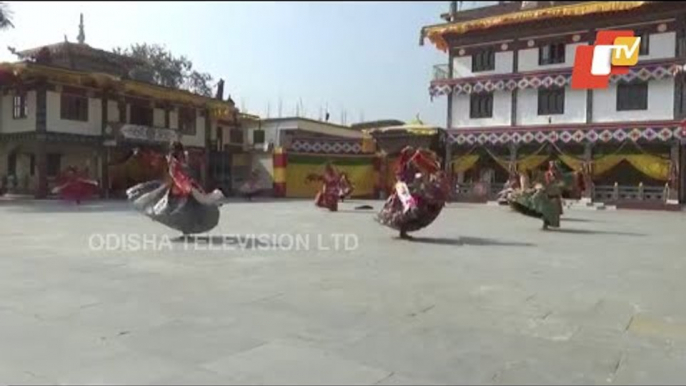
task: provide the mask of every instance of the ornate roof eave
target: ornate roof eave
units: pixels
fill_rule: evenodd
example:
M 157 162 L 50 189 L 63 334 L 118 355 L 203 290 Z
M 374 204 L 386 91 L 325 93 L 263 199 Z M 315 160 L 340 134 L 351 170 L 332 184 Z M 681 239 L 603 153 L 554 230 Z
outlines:
M 150 98 L 206 106 L 211 112 L 214 117 L 231 116 L 236 109 L 233 103 L 195 94 L 185 90 L 174 89 L 122 78 L 108 74 L 100 73 L 88 73 L 40 65 L 32 63 L 20 62 L 22 63 L 0 63 L 0 73 L 7 72 L 20 79 L 25 79 L 34 77 L 38 78 L 42 77 L 65 84 L 102 89 L 113 89 L 125 93 L 131 93 Z
M 577 17 L 600 13 L 617 12 L 632 10 L 645 5 L 651 1 L 594 1 L 544 8 L 527 10 L 466 21 L 440 24 L 425 27 L 421 29 L 420 45 L 427 38 L 433 43 L 435 47 L 443 51 L 448 51 L 448 44 L 444 36 L 450 34 L 462 34 L 473 31 L 543 20 L 568 17 Z

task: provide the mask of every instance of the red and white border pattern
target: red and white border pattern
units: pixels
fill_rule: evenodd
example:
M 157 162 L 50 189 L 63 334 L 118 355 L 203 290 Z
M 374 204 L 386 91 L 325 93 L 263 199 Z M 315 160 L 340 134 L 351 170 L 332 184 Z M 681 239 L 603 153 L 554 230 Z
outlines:
M 294 139 L 291 144 L 290 148 L 288 150 L 300 153 L 329 154 L 363 154 L 363 152 L 361 140 L 336 140 L 314 139 Z
M 668 142 L 672 140 L 680 140 L 685 138 L 682 127 L 642 127 L 644 128 L 594 129 L 576 129 L 542 130 L 538 129 L 496 132 L 487 130 L 480 131 L 454 132 L 449 134 L 449 140 L 451 144 L 464 145 L 471 145 L 482 144 L 495 145 L 512 143 L 521 144 L 553 142 L 558 143 L 583 143 L 587 142 L 596 143 L 622 142 L 626 140 L 637 141 L 642 140 L 650 142 Z
M 500 79 L 496 78 L 470 78 L 433 81 L 429 89 L 430 95 L 434 97 L 453 93 L 458 95 L 484 92 L 505 91 L 511 91 L 516 89 L 564 87 L 571 83 L 571 68 L 562 73 L 530 74 L 511 74 Z M 611 76 L 610 82 L 615 83 L 622 81 L 632 81 L 638 79 L 643 81 L 663 79 L 673 77 L 685 69 L 683 64 L 657 64 L 631 68 L 627 74 Z

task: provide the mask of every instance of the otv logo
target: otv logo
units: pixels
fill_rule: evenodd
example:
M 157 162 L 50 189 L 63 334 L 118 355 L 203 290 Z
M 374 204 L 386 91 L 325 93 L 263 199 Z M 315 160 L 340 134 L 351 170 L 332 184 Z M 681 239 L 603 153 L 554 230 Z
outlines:
M 598 31 L 594 45 L 579 46 L 576 51 L 571 84 L 572 89 L 603 89 L 608 87 L 610 75 L 619 75 L 628 73 L 629 67 L 637 64 L 640 50 L 641 38 L 634 36 L 634 31 Z

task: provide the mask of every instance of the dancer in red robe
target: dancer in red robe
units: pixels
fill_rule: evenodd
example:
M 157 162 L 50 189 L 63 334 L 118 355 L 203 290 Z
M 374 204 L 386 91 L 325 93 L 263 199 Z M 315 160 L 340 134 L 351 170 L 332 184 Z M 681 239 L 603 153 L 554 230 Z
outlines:
M 207 194 L 197 182 L 191 177 L 186 154 L 182 145 L 178 142 L 174 142 L 167 160 L 168 172 L 163 180 L 156 180 L 136 185 L 127 191 L 128 198 L 136 208 L 155 221 L 159 222 L 171 228 L 182 232 L 184 236 L 211 231 L 218 223 L 220 215 L 219 208 L 224 197 L 219 189 Z
M 340 177 L 334 168 L 331 163 L 327 163 L 323 175 L 311 174 L 307 177 L 307 182 L 318 181 L 322 182 L 322 187 L 315 198 L 315 205 L 319 207 L 326 208 L 333 212 L 338 210 L 339 191 L 340 183 Z
M 85 199 L 91 198 L 99 193 L 99 186 L 98 182 L 88 178 L 88 171 L 86 170 L 81 172 L 75 167 L 71 165 L 60 178 L 60 184 L 53 189 L 53 193 L 58 195 L 62 198 L 69 201 L 74 201 L 78 205 Z
M 407 146 L 401 153 L 396 174 L 397 181 L 394 192 L 386 201 L 384 206 L 375 219 L 383 225 L 387 226 L 400 232 L 400 238 L 409 239 L 408 233 L 419 230 L 431 224 L 438 216 L 445 205 L 449 192 L 448 180 L 445 175 L 440 169 L 440 163 L 436 154 L 428 149 L 417 149 Z

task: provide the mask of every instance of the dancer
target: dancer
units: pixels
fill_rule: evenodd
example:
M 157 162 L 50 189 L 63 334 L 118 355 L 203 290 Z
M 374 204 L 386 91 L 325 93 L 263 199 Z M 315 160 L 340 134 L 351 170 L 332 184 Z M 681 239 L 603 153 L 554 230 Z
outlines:
M 98 194 L 99 190 L 99 186 L 98 182 L 88 178 L 88 170 L 85 168 L 83 172 L 79 172 L 77 168 L 71 165 L 65 172 L 60 179 L 60 184 L 52 190 L 52 193 L 58 195 L 63 199 L 70 201 L 74 201 L 77 205 L 80 205 L 81 201 L 94 196 Z
M 558 207 L 558 209 L 561 216 L 563 213 L 563 203 L 562 190 L 563 186 L 561 186 L 562 178 L 562 173 L 558 164 L 556 161 L 549 161 L 549 167 L 545 174 L 545 182 L 548 187 L 548 193 L 550 196 L 555 198 L 555 202 Z
M 339 181 L 339 198 L 342 203 L 346 199 L 350 198 L 354 190 L 354 186 L 350 181 L 346 173 L 341 173 Z
M 207 195 L 195 180 L 191 178 L 188 171 L 187 156 L 181 143 L 175 141 L 171 146 L 171 150 L 167 158 L 168 170 L 164 179 L 151 181 L 139 184 L 127 190 L 128 199 L 132 202 L 135 208 L 154 220 L 181 232 L 185 236 L 210 231 L 218 224 L 220 213 L 218 208 L 224 196 L 218 189 Z
M 248 178 L 242 185 L 239 189 L 240 193 L 249 201 L 252 201 L 253 197 L 259 193 L 259 173 L 257 170 L 253 170 Z
M 417 150 L 408 146 L 402 150 L 396 172 L 397 183 L 394 190 L 375 219 L 383 225 L 399 231 L 401 239 L 410 239 L 408 232 L 416 231 L 430 225 L 438 216 L 445 205 L 449 189 L 445 175 L 440 170 L 440 166 L 437 155 L 429 150 L 421 149 Z
M 508 201 L 513 210 L 530 217 L 539 218 L 543 220 L 543 230 L 547 230 L 551 227 L 556 228 L 560 228 L 560 217 L 562 213 L 561 192 L 572 189 L 581 187 L 581 181 L 579 173 L 572 172 L 565 174 L 558 174 L 558 178 L 550 179 L 546 178 L 541 182 L 535 183 L 532 189 L 530 186 L 528 174 L 520 173 L 520 188 L 509 195 Z
M 319 207 L 326 208 L 333 212 L 338 210 L 339 191 L 340 177 L 330 162 L 325 165 L 324 173 L 323 175 L 311 174 L 307 176 L 306 182 L 318 181 L 322 182 L 321 190 L 318 192 L 315 198 L 315 205 Z

